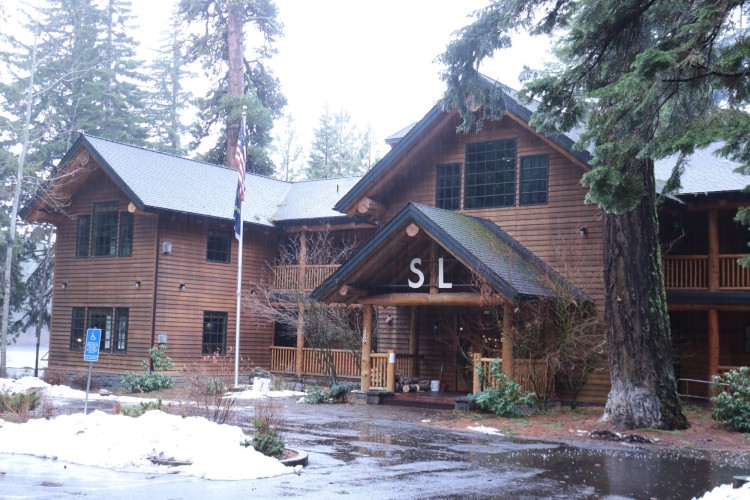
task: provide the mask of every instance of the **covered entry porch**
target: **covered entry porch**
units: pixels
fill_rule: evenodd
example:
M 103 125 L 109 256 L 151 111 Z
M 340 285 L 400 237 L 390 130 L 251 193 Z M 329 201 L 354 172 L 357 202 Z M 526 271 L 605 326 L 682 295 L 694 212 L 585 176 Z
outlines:
M 528 374 L 540 368 L 532 361 L 514 359 L 512 336 L 514 315 L 521 300 L 553 297 L 552 282 L 566 282 L 542 261 L 492 222 L 462 214 L 416 204 L 409 204 L 312 293 L 315 299 L 329 303 L 359 304 L 363 307 L 363 320 L 360 378 L 361 390 L 377 389 L 396 391 L 401 377 L 439 382 L 446 391 L 469 393 L 479 390 L 475 367 L 500 358 L 503 372 L 515 378 L 529 389 Z

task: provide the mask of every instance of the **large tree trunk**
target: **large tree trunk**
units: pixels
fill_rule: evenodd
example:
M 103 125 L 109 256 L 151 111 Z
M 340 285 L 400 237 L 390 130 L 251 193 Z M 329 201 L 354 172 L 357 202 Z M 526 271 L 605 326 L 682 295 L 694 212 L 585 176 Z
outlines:
M 230 98 L 237 98 L 242 96 L 244 92 L 243 39 L 243 25 L 242 21 L 241 6 L 235 2 L 230 4 L 227 13 L 228 76 L 228 95 Z M 228 123 L 227 132 L 227 151 L 226 149 L 227 163 L 230 166 L 236 166 L 234 158 L 239 134 L 239 122 Z M 229 114 L 231 118 L 231 109 Z
M 604 276 L 606 291 L 605 316 L 612 387 L 603 417 L 617 428 L 629 429 L 647 427 L 663 429 L 683 429 L 689 426 L 676 391 L 672 355 L 669 323 L 659 247 L 653 168 L 653 160 L 634 160 L 630 166 L 633 170 L 644 173 L 643 180 L 646 194 L 634 209 L 621 215 L 607 214 L 605 218 L 605 269 Z

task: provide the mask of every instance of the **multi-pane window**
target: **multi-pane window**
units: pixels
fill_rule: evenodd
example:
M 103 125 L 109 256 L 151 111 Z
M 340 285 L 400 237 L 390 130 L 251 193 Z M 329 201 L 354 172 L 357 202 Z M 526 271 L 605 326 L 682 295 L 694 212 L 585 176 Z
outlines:
M 451 163 L 449 164 L 441 164 L 436 166 L 436 207 L 451 210 L 456 210 L 460 209 L 461 171 L 461 163 Z
M 220 354 L 226 354 L 226 349 L 227 319 L 228 316 L 226 312 L 205 311 L 204 314 L 203 322 L 202 355 Z
M 83 350 L 85 344 L 86 322 L 86 312 L 85 308 L 75 307 L 72 310 L 70 345 L 70 350 Z
M 119 241 L 118 255 L 121 257 L 128 257 L 132 256 L 133 246 L 133 214 L 128 212 L 120 212 Z
M 526 205 L 543 204 L 547 203 L 548 185 L 548 155 L 521 156 L 520 167 L 520 187 L 519 191 L 520 205 Z
M 89 308 L 81 307 L 73 307 L 72 312 L 70 346 L 71 350 L 82 350 L 85 345 L 85 335 L 88 328 L 96 328 L 101 330 L 100 352 L 126 352 L 127 348 L 129 308 L 93 307 Z
M 93 215 L 79 215 L 77 222 L 76 245 L 76 257 L 83 257 L 95 256 L 100 257 L 131 257 L 133 252 L 134 218 L 132 213 L 126 212 L 118 212 L 118 201 L 113 201 L 93 204 Z
M 117 202 L 94 203 L 92 230 L 92 256 L 116 256 L 118 221 L 118 206 Z
M 89 257 L 90 237 L 90 215 L 79 215 L 77 222 L 76 253 L 76 257 Z
M 206 260 L 213 262 L 230 262 L 231 248 L 231 233 L 228 231 L 221 231 L 217 229 L 209 229 L 207 237 L 207 247 Z
M 471 209 L 510 206 L 515 204 L 516 145 L 515 138 L 483 142 L 467 143 L 465 151 L 465 165 L 464 208 Z

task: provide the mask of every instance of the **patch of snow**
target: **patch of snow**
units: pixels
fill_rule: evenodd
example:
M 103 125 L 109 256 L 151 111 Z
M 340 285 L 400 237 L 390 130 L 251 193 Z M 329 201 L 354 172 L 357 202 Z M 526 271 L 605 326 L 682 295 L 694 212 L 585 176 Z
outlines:
M 694 496 L 693 500 L 740 500 L 750 498 L 750 483 L 746 483 L 741 487 L 737 489 L 733 489 L 732 484 L 727 484 L 721 485 L 706 493 L 698 499 Z
M 224 397 L 236 399 L 256 399 L 270 397 L 270 398 L 281 397 L 293 397 L 304 396 L 305 392 L 300 392 L 288 390 L 274 391 L 262 392 L 251 389 L 245 391 L 229 393 Z
M 85 391 L 75 389 L 62 385 L 51 385 L 38 378 L 27 376 L 16 379 L 0 379 L 0 392 L 22 392 L 33 389 L 37 390 L 45 396 L 53 398 L 66 399 L 85 399 L 86 395 Z M 114 396 L 116 395 L 103 396 L 95 392 L 90 392 L 89 397 L 89 401 L 100 400 L 108 400 L 135 404 L 148 401 L 155 401 L 155 399 L 151 399 L 132 396 Z
M 498 429 L 490 427 L 479 425 L 475 425 L 477 426 L 470 426 L 466 429 L 486 434 L 497 435 L 502 435 L 502 434 Z

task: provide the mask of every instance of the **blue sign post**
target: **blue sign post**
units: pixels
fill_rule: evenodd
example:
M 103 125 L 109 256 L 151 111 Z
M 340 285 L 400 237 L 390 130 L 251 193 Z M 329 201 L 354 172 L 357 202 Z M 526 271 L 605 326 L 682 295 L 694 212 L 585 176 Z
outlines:
M 84 410 L 84 415 L 87 415 L 87 407 L 90 388 L 90 383 L 92 374 L 93 362 L 98 360 L 100 348 L 101 336 L 101 329 L 95 328 L 89 328 L 86 333 L 86 339 L 84 353 L 84 361 L 89 361 L 89 368 L 87 382 Z

